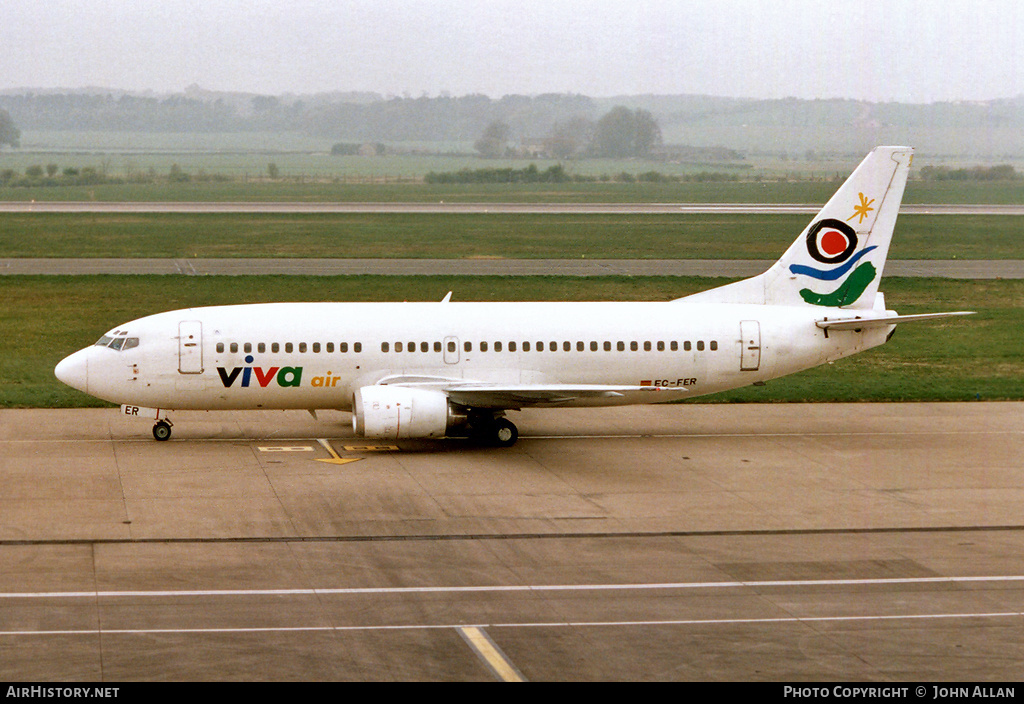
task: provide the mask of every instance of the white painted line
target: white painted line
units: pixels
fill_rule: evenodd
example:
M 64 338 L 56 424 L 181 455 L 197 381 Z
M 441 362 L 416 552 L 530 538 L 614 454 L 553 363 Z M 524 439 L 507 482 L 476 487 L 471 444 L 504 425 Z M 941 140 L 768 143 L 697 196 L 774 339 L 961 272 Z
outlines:
M 243 596 L 360 595 L 368 594 L 469 593 L 521 592 L 530 593 L 559 592 L 655 590 L 726 589 L 742 588 L 755 589 L 773 587 L 808 587 L 937 584 L 945 585 L 1024 582 L 1024 575 L 994 575 L 983 576 L 857 579 L 695 582 L 632 584 L 504 585 L 413 587 L 378 587 L 282 589 L 104 591 L 48 592 L 20 592 L 0 593 L 0 599 L 117 598 Z
M 312 452 L 313 448 L 309 446 L 258 446 L 258 450 L 262 452 Z

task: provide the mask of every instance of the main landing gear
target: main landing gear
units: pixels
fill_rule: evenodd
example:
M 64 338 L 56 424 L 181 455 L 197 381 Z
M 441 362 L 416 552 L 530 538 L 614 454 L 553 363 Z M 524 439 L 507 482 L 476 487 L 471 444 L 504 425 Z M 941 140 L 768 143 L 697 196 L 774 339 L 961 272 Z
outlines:
M 518 429 L 513 423 L 503 416 L 485 415 L 470 416 L 470 437 L 479 442 L 497 447 L 510 447 L 515 444 L 518 438 Z
M 170 438 L 172 431 L 171 432 L 172 425 L 168 419 L 161 419 L 153 426 L 153 435 L 156 440 L 161 441 L 165 441 Z

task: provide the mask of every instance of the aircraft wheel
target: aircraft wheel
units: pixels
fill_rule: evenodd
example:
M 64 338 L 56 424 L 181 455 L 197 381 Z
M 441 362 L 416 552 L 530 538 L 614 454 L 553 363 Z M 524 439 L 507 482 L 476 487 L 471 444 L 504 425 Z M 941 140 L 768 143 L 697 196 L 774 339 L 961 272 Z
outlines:
M 493 443 L 499 447 L 510 447 L 515 444 L 518 438 L 518 429 L 512 422 L 504 418 L 497 418 L 494 423 L 491 435 Z
M 165 441 L 169 439 L 171 435 L 171 426 L 168 422 L 161 420 L 154 425 L 153 430 L 153 435 L 156 440 L 161 441 Z

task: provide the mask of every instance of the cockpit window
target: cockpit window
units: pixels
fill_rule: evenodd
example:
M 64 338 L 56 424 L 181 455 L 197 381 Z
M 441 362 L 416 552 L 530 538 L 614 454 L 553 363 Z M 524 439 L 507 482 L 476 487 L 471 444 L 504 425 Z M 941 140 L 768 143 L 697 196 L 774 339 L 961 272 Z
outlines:
M 135 337 L 125 337 L 126 333 L 121 332 L 118 336 L 105 335 L 98 340 L 95 346 L 106 347 L 118 351 L 123 351 L 139 346 L 139 338 Z

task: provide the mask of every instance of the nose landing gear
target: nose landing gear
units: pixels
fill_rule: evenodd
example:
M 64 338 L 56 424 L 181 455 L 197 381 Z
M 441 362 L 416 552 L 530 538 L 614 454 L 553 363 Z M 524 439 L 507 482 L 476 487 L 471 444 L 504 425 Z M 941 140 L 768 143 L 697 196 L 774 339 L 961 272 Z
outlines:
M 168 419 L 161 419 L 153 426 L 153 435 L 156 440 L 161 441 L 165 441 L 170 438 L 172 425 Z

